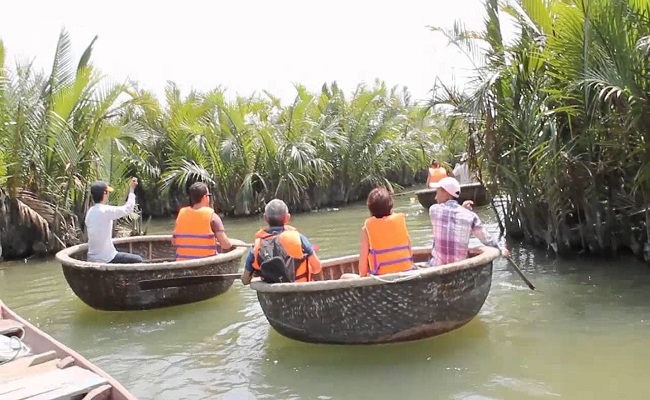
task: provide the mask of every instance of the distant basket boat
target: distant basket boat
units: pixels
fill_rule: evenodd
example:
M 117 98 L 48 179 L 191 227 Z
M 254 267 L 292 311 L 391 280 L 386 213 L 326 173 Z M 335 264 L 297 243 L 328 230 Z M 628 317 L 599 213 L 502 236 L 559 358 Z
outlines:
M 257 291 L 258 300 L 267 319 L 273 328 L 283 335 L 301 341 L 317 343 L 348 344 L 371 344 L 408 341 L 430 337 L 454 330 L 466 324 L 478 314 L 488 295 L 492 279 L 492 261 L 500 255 L 499 250 L 487 247 L 472 249 L 476 253 L 466 260 L 438 267 L 372 277 L 338 280 L 343 273 L 358 273 L 358 255 L 336 258 L 323 261 L 322 281 L 295 283 L 268 284 L 261 281 L 251 282 L 251 288 Z M 413 248 L 416 263 L 428 260 L 431 248 Z
M 87 244 L 78 245 L 62 250 L 56 254 L 56 258 L 62 265 L 64 276 L 72 290 L 84 303 L 96 309 L 112 311 L 121 310 L 142 310 L 190 303 L 208 299 L 226 292 L 232 285 L 239 268 L 242 256 L 249 251 L 244 242 L 232 239 L 233 244 L 240 245 L 233 250 L 213 256 L 192 260 L 174 261 L 175 250 L 171 235 L 152 235 L 121 238 L 112 240 L 117 250 L 135 253 L 142 256 L 146 262 L 137 264 L 115 264 L 86 262 Z
M 460 204 L 467 200 L 471 200 L 474 202 L 474 206 L 482 206 L 488 204 L 489 200 L 489 197 L 485 186 L 480 183 L 473 183 L 461 185 L 461 193 L 458 199 Z M 419 202 L 425 209 L 429 209 L 432 205 L 436 203 L 435 197 L 436 195 L 436 189 L 424 189 L 415 192 Z
M 4 335 L 12 340 L 13 346 L 21 342 L 27 347 L 13 355 L 13 360 L 0 364 L 0 399 L 60 399 L 109 400 L 137 400 L 123 386 L 105 372 L 71 349 L 56 340 L 16 314 L 0 301 L 0 337 Z

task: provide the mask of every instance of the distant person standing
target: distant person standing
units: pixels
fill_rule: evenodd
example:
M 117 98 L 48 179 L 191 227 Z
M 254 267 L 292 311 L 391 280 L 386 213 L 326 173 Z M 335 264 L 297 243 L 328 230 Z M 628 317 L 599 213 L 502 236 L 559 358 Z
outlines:
M 466 201 L 461 207 L 456 200 L 460 195 L 460 185 L 456 179 L 447 176 L 435 184 L 436 190 L 436 203 L 430 207 L 429 212 L 432 228 L 433 246 L 429 266 L 437 266 L 463 260 L 468 257 L 469 241 L 470 237 L 473 233 L 484 245 L 500 249 L 502 254 L 507 257 L 511 254 L 507 248 L 498 244 L 491 234 L 484 228 L 478 215 L 471 210 L 471 201 Z
M 428 187 L 432 187 L 431 185 L 439 181 L 445 177 L 447 177 L 447 173 L 446 169 L 440 166 L 436 159 L 432 159 L 428 172 L 428 178 L 426 183 Z
M 454 176 L 459 182 L 462 185 L 468 184 L 472 183 L 472 179 L 471 179 L 469 166 L 467 162 L 467 155 L 464 154 L 460 160 L 460 163 L 455 166 L 452 172 Z
M 125 252 L 118 252 L 115 248 L 112 241 L 113 221 L 128 215 L 134 210 L 136 197 L 134 191 L 138 184 L 137 178 L 130 179 L 128 197 L 126 203 L 122 206 L 113 206 L 106 204 L 110 193 L 115 190 L 102 181 L 97 181 L 92 184 L 90 190 L 94 204 L 88 211 L 85 218 L 85 222 L 88 238 L 88 250 L 87 261 L 102 263 L 139 263 L 143 261 L 142 257 L 138 255 Z

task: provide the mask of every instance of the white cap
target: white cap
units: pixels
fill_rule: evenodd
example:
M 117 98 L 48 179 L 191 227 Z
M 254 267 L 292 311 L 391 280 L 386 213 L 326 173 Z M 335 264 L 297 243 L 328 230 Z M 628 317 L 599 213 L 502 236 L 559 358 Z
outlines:
M 445 177 L 439 181 L 431 184 L 430 186 L 435 189 L 442 187 L 444 190 L 455 198 L 459 197 L 461 189 L 459 182 L 455 178 L 451 177 Z

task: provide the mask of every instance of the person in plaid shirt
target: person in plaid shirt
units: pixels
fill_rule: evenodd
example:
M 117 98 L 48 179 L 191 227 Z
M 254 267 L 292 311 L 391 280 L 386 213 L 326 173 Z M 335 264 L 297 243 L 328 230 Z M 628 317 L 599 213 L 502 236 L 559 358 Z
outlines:
M 456 179 L 447 176 L 432 186 L 437 189 L 436 196 L 437 204 L 432 205 L 429 210 L 430 219 L 432 224 L 433 242 L 431 257 L 428 266 L 437 266 L 463 260 L 468 257 L 468 251 L 470 235 L 473 234 L 485 245 L 501 249 L 501 254 L 507 257 L 511 254 L 507 248 L 499 244 L 491 234 L 486 230 L 477 214 L 471 211 L 473 202 L 469 200 L 459 205 L 456 199 L 460 196 L 460 185 Z

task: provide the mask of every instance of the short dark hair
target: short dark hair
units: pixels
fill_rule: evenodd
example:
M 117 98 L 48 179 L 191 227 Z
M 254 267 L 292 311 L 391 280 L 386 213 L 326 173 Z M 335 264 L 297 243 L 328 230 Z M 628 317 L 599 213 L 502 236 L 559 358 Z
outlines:
M 431 161 L 430 165 L 433 165 L 435 163 L 439 164 L 440 163 L 436 160 L 438 159 L 433 158 Z
M 367 205 L 371 215 L 377 218 L 381 218 L 389 215 L 392 213 L 393 201 L 391 194 L 387 189 L 383 188 L 375 188 L 369 193 L 367 200 Z
M 207 193 L 208 195 L 208 188 L 206 184 L 202 182 L 196 182 L 191 185 L 188 191 L 190 199 L 190 205 L 198 204 Z
M 108 189 L 108 185 L 105 182 L 101 181 L 95 181 L 95 182 L 91 184 L 90 191 L 92 198 L 94 203 L 100 203 L 103 199 L 104 195 Z

